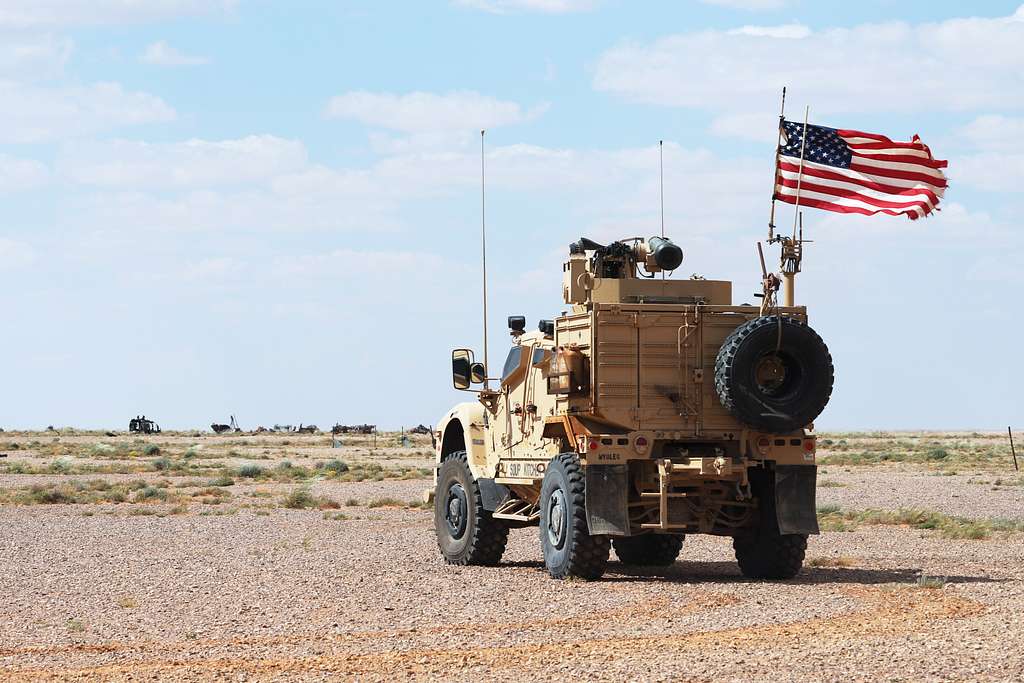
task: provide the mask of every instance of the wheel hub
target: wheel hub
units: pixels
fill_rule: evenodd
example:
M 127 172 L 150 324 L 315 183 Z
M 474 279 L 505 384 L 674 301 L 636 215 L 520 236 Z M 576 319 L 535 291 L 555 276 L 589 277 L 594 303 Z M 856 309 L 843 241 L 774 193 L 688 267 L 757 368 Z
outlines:
M 468 507 L 466 494 L 464 489 L 459 483 L 453 483 L 448 490 L 445 517 L 450 536 L 454 539 L 459 539 L 465 534 L 467 523 Z
M 758 386 L 764 393 L 771 393 L 775 391 L 785 382 L 786 376 L 786 367 L 782 359 L 775 355 L 770 355 L 760 359 L 755 368 L 755 379 Z
M 564 493 L 559 489 L 551 493 L 548 505 L 547 516 L 547 529 L 548 539 L 551 545 L 556 548 L 561 548 L 565 542 L 566 522 L 566 506 Z

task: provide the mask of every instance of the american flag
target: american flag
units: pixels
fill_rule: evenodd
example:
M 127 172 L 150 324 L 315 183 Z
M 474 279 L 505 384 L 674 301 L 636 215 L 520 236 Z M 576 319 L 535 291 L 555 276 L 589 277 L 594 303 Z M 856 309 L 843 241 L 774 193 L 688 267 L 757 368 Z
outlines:
M 799 185 L 800 205 L 844 213 L 906 215 L 912 220 L 927 215 L 936 209 L 947 185 L 943 170 L 948 161 L 934 159 L 929 148 L 915 135 L 911 142 L 895 142 L 882 135 L 857 131 L 808 125 L 801 180 L 800 163 L 804 123 L 783 121 L 782 137 L 777 156 L 775 199 L 795 204 Z

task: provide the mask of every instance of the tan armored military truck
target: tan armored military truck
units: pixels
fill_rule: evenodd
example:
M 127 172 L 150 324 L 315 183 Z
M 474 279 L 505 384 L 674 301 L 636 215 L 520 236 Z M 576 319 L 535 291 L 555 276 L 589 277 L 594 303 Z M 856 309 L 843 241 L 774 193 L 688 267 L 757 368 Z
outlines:
M 663 278 L 682 263 L 682 250 L 668 239 L 629 238 L 603 246 L 585 238 L 571 245 L 563 274 L 563 296 L 568 308 L 553 320 L 541 320 L 537 331 L 527 332 L 524 317 L 509 317 L 512 344 L 498 377 L 491 378 L 469 349 L 456 349 L 452 355 L 454 387 L 477 393 L 476 400 L 458 404 L 439 420 L 436 435 L 435 526 L 440 551 L 448 563 L 494 565 L 500 561 L 511 528 L 537 526 L 545 564 L 552 577 L 596 579 L 604 573 L 612 547 L 621 562 L 631 565 L 668 566 L 676 560 L 686 534 L 701 533 L 731 537 L 741 572 L 750 578 L 793 578 L 802 567 L 808 535 L 818 533 L 815 509 L 816 445 L 812 422 L 827 405 L 833 386 L 833 363 L 823 340 L 808 326 L 805 307 L 789 306 L 771 306 L 733 305 L 730 281 Z

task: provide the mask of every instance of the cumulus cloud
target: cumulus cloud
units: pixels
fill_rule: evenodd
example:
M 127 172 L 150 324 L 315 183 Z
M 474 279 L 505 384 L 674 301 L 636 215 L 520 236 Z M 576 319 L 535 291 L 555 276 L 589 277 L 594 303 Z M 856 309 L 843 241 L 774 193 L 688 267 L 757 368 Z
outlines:
M 811 34 L 810 28 L 802 24 L 794 23 L 775 26 L 762 26 L 748 25 L 726 32 L 730 35 L 742 35 L 785 39 L 804 38 Z
M 244 230 L 302 231 L 306 230 L 359 231 L 366 235 L 409 228 L 415 204 L 477 191 L 479 180 L 479 156 L 475 150 L 421 151 L 388 156 L 364 167 L 346 168 L 310 163 L 301 143 L 266 135 L 232 140 L 151 144 L 122 141 L 67 145 L 58 160 L 57 171 L 77 189 L 63 204 L 63 222 L 94 229 L 222 232 Z M 517 144 L 488 149 L 489 188 L 536 198 L 557 196 L 560 203 L 574 207 L 580 222 L 599 231 L 647 226 L 641 231 L 652 229 L 658 206 L 658 152 L 656 146 L 610 150 L 576 150 Z M 725 226 L 741 226 L 750 207 L 764 202 L 765 167 L 761 159 L 723 159 L 703 149 L 687 149 L 670 142 L 665 145 L 666 204 L 669 221 L 685 221 L 688 234 L 707 234 Z
M 18 77 L 24 79 L 36 79 L 48 77 L 58 74 L 62 71 L 73 50 L 73 41 L 67 38 L 46 34 L 40 35 L 12 32 L 0 37 L 0 76 Z
M 515 12 L 535 12 L 553 14 L 562 14 L 588 11 L 594 8 L 598 4 L 597 0 L 455 0 L 457 5 L 482 10 L 493 13 L 500 14 Z
M 406 94 L 378 93 L 363 91 L 353 91 L 331 98 L 327 106 L 326 115 L 331 118 L 352 119 L 370 126 L 412 133 L 467 130 L 476 130 L 526 122 L 535 119 L 546 110 L 547 105 L 540 105 L 525 111 L 518 103 L 500 100 L 471 91 L 462 91 L 443 94 L 416 92 Z
M 48 168 L 42 163 L 35 160 L 15 158 L 4 154 L 0 154 L 0 194 L 17 192 L 35 188 L 45 183 L 49 177 Z
M 952 182 L 981 190 L 1018 193 L 1024 182 L 1024 118 L 1001 115 L 989 114 L 977 117 L 956 132 L 954 139 L 971 151 L 958 156 L 950 172 Z
M 207 188 L 220 186 L 245 185 L 267 180 L 304 169 L 307 165 L 307 150 L 301 142 L 267 135 L 218 141 L 196 139 L 173 143 L 150 143 L 120 140 L 105 142 L 73 143 L 64 149 L 58 163 L 61 173 L 78 184 L 123 188 Z
M 35 262 L 36 258 L 35 250 L 28 243 L 0 237 L 0 271 L 8 270 L 12 271 L 30 266 Z
M 789 0 L 698 0 L 704 4 L 719 6 L 734 9 L 753 11 L 763 11 L 780 9 L 790 3 Z
M 0 100 L 5 103 L 0 109 L 0 143 L 32 143 L 77 137 L 123 126 L 172 121 L 176 115 L 174 110 L 160 98 L 149 93 L 127 91 L 118 83 L 99 83 L 83 86 L 43 87 L 8 81 L 0 81 Z
M 175 17 L 199 15 L 230 10 L 238 4 L 238 0 L 147 0 L 143 1 L 125 0 L 5 0 L 0 7 L 0 27 L 19 28 L 136 23 L 163 20 Z
M 186 54 L 172 47 L 164 39 L 148 45 L 140 57 L 140 61 L 153 65 L 164 66 L 195 66 L 207 64 L 210 60 L 206 57 Z
M 1024 7 L 1009 18 L 957 18 L 935 23 L 912 24 L 894 22 L 812 31 L 798 24 L 784 27 L 747 27 L 731 31 L 712 30 L 672 35 L 647 43 L 626 42 L 605 52 L 597 62 L 593 84 L 596 89 L 636 102 L 712 110 L 771 112 L 784 85 L 799 87 L 800 99 L 814 102 L 817 111 L 954 110 L 1024 106 Z
M 1024 151 L 1024 118 L 990 114 L 977 117 L 959 131 L 959 135 L 975 147 L 988 150 Z

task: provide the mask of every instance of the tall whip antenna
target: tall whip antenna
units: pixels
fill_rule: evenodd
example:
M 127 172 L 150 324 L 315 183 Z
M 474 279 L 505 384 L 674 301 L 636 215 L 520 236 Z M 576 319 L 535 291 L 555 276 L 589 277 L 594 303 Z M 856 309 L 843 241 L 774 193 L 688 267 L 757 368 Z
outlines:
M 659 140 L 659 156 L 660 178 L 660 198 L 661 220 L 661 238 L 665 237 L 664 204 L 664 177 L 663 154 L 663 140 Z
M 778 178 L 780 170 L 779 165 L 779 150 L 782 141 L 784 126 L 784 117 L 786 93 L 786 87 L 783 86 L 778 127 L 778 136 L 773 173 L 773 186 L 770 216 L 768 225 L 769 229 L 769 234 L 768 243 L 774 243 L 774 230 L 775 226 L 774 222 L 775 206 L 775 188 L 778 184 Z
M 489 390 L 489 369 L 487 324 L 488 320 L 487 297 L 486 239 L 485 202 L 485 151 L 484 142 L 485 130 L 481 130 L 481 236 L 482 258 L 483 300 L 483 337 L 484 359 L 485 379 L 484 386 L 485 390 Z

